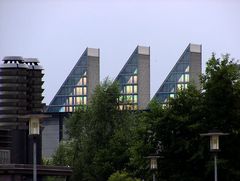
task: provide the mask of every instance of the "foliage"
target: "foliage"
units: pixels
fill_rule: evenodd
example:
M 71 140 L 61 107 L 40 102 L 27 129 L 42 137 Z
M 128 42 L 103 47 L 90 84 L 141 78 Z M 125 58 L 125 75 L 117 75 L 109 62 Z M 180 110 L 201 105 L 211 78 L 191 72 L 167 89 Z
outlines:
M 130 165 L 133 165 L 135 170 L 134 172 L 137 176 L 141 176 L 141 171 L 146 179 L 150 179 L 150 172 L 146 172 L 147 164 L 143 157 L 155 152 L 161 153 L 163 158 L 159 159 L 159 168 L 157 174 L 158 180 L 179 181 L 198 181 L 209 180 L 213 179 L 213 159 L 210 154 L 208 146 L 209 142 L 207 138 L 200 138 L 199 133 L 207 132 L 215 128 L 221 131 L 231 133 L 227 138 L 221 138 L 221 150 L 218 161 L 219 171 L 219 177 L 224 180 L 238 180 L 240 173 L 240 168 L 239 161 L 240 149 L 235 145 L 239 145 L 239 135 L 240 121 L 239 123 L 240 107 L 239 66 L 235 64 L 233 60 L 229 60 L 229 56 L 225 55 L 222 59 L 216 59 L 214 54 L 207 64 L 206 74 L 201 77 L 203 89 L 198 91 L 192 84 L 187 90 L 179 91 L 175 99 L 171 99 L 168 106 L 163 109 L 160 103 L 154 102 L 149 106 L 150 111 L 143 113 L 135 132 L 135 137 L 130 149 L 131 153 Z
M 126 169 L 129 158 L 128 154 L 129 140 L 131 138 L 131 134 L 132 120 L 134 120 L 134 116 L 130 113 L 125 111 L 117 111 L 119 92 L 117 83 L 112 83 L 107 80 L 97 87 L 94 93 L 90 104 L 86 110 L 79 110 L 73 114 L 67 123 L 67 131 L 69 138 L 70 150 L 65 150 L 66 146 L 62 151 L 60 146 L 54 158 L 55 161 L 60 164 L 69 164 L 74 170 L 73 180 L 86 180 L 90 181 L 92 180 L 105 181 L 113 173 L 118 170 Z M 67 158 L 65 160 L 64 154 Z
M 204 181 L 213 179 L 213 160 L 212 156 L 209 152 L 209 140 L 198 135 L 215 128 L 221 131 L 230 133 L 230 136 L 221 138 L 221 151 L 218 159 L 219 177 L 223 180 L 227 181 L 238 180 L 240 176 L 240 148 L 236 145 L 240 144 L 240 76 L 239 67 L 226 55 L 220 59 L 216 59 L 214 54 L 207 63 L 206 72 L 201 78 L 202 86 L 202 90 L 198 90 L 194 85 L 189 85 L 187 90 L 180 90 L 175 99 L 170 100 L 168 106 L 163 108 L 162 105 L 154 101 L 150 103 L 148 110 L 131 112 L 117 110 L 119 93 L 118 84 L 106 81 L 101 85 L 96 88 L 91 103 L 86 110 L 79 110 L 70 117 L 67 126 L 67 132 L 70 138 L 66 143 L 62 143 L 53 158 L 53 162 L 56 164 L 70 165 L 74 171 L 73 180 L 92 181 L 118 180 L 131 179 L 127 173 L 135 177 L 150 180 L 152 174 L 149 170 L 149 161 L 145 157 L 153 153 L 161 154 L 162 157 L 158 159 L 158 169 L 156 173 L 158 180 L 173 181 Z M 122 170 L 125 172 L 118 172 Z
M 108 181 L 141 181 L 138 179 L 131 178 L 127 172 L 120 172 L 118 171 L 114 173 L 109 177 Z

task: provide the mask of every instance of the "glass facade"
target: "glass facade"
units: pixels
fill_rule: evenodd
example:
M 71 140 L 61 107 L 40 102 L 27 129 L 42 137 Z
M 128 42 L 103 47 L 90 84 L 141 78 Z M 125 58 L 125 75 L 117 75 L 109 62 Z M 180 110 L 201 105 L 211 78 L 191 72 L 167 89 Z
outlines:
M 92 81 L 88 79 L 90 72 L 89 61 L 91 61 L 91 56 L 89 56 L 88 52 L 89 52 L 87 48 L 86 50 L 80 58 L 79 60 L 57 93 L 49 105 L 47 109 L 47 112 L 73 112 L 77 110 L 78 109 L 84 109 L 86 106 L 88 102 L 89 94 L 89 82 L 91 82 Z M 100 51 L 98 49 L 90 49 L 92 50 Z
M 164 104 L 168 102 L 169 98 L 173 98 L 175 97 L 177 92 L 187 88 L 189 83 L 191 82 L 199 84 L 198 78 L 201 73 L 201 45 L 199 45 L 189 44 L 189 45 L 175 65 L 153 98 L 154 99 Z M 199 87 L 199 85 L 196 86 Z
M 140 64 L 145 62 L 149 63 L 149 47 L 140 47 L 138 46 L 133 53 L 124 66 L 115 80 L 116 81 L 118 81 L 120 87 L 119 108 L 121 110 L 135 110 L 139 109 L 139 81 L 141 81 L 141 79 L 139 79 L 139 70 Z M 144 50 L 148 50 L 146 52 L 147 59 L 143 61 L 141 61 L 141 55 L 139 50 L 140 48 Z M 150 75 L 145 75 L 148 76 Z

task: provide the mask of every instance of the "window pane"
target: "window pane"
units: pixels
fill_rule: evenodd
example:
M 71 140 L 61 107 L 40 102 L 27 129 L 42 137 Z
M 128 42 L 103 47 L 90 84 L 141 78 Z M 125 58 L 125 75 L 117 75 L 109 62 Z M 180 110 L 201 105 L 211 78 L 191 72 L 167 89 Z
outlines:
M 138 86 L 136 85 L 132 86 L 134 87 L 134 93 L 137 93 L 138 91 Z
M 127 94 L 131 94 L 133 92 L 132 87 L 131 85 L 127 85 L 126 88 L 126 92 Z
M 87 95 L 87 87 L 83 87 L 83 95 Z
M 137 76 L 134 76 L 133 79 L 133 83 L 136 84 L 137 84 Z
M 185 82 L 189 82 L 189 74 L 185 74 Z

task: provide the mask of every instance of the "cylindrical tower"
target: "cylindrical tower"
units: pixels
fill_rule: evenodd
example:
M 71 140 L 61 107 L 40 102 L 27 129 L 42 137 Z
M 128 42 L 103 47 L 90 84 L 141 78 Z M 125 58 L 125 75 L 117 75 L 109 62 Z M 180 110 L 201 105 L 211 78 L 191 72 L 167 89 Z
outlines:
M 24 61 L 28 66 L 27 89 L 27 103 L 28 101 L 27 109 L 29 114 L 41 114 L 43 111 L 43 106 L 42 102 L 43 98 L 42 94 L 43 90 L 42 86 L 43 84 L 42 77 L 43 79 L 43 70 L 42 66 L 39 65 L 39 63 L 38 59 L 34 58 L 24 58 Z M 33 162 L 32 158 L 33 159 L 32 155 L 33 151 L 33 142 L 37 142 L 37 164 L 40 164 L 42 156 L 41 155 L 41 137 L 40 135 L 36 135 L 34 136 L 29 136 L 28 139 L 28 163 L 32 164 Z
M 28 87 L 27 93 L 28 97 L 28 104 L 27 108 L 29 113 L 31 114 L 35 114 L 42 113 L 43 111 L 43 106 L 42 102 L 43 98 L 42 93 L 44 91 L 42 87 L 43 83 L 42 79 L 44 74 L 42 73 L 43 69 L 42 66 L 39 65 L 39 63 L 38 59 L 34 58 L 25 58 L 24 61 L 28 66 L 28 79 L 27 83 L 28 83 L 27 87 Z
M 3 64 L 0 64 L 0 138 L 0 163 L 22 163 L 26 162 L 26 157 L 22 155 L 26 152 L 26 130 L 27 129 L 26 118 L 22 118 L 22 115 L 27 115 L 27 88 L 28 66 L 24 62 L 24 58 L 16 56 L 11 57 L 5 57 L 3 60 Z

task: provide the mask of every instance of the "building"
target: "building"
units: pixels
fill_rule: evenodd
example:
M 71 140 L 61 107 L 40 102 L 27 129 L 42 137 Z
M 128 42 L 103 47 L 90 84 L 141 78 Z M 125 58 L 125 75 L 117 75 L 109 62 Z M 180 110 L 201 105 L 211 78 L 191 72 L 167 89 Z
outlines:
M 86 48 L 86 49 L 72 70 L 64 82 L 55 96 L 52 100 L 47 109 L 47 112 L 73 112 L 79 108 L 84 108 L 89 102 L 94 89 L 98 85 L 100 81 L 99 72 L 99 49 L 90 48 Z
M 42 145 L 42 153 L 44 157 L 50 157 L 54 152 L 58 146 L 59 142 L 64 138 L 64 119 L 77 109 L 84 109 L 90 101 L 92 93 L 97 85 L 99 84 L 100 80 L 99 60 L 100 50 L 92 48 L 86 48 L 86 49 L 62 85 L 55 96 L 47 107 L 46 113 L 52 116 L 43 122 L 44 130 L 43 128 Z
M 43 155 L 45 157 L 50 157 L 56 149 L 59 143 L 64 137 L 64 119 L 77 109 L 87 107 L 94 89 L 99 83 L 99 49 L 87 48 L 82 55 L 67 78 L 64 82 L 46 110 L 52 117 L 47 119 L 43 124 L 44 126 L 42 139 Z M 146 109 L 150 101 L 150 47 L 137 46 L 114 81 L 119 83 L 120 90 L 119 105 L 119 110 L 142 110 Z M 199 75 L 201 74 L 201 45 L 189 44 L 188 46 L 171 71 L 153 98 L 163 103 L 166 103 L 170 97 L 174 97 L 179 89 L 187 88 L 188 84 L 192 81 L 200 89 Z
M 154 99 L 162 103 L 164 103 L 168 102 L 169 98 L 174 98 L 176 95 L 177 91 L 183 89 L 187 88 L 187 87 L 190 82 L 195 85 L 199 90 L 200 88 L 200 78 L 202 66 L 201 60 L 202 58 L 202 49 L 201 45 L 193 44 L 189 44 L 181 56 L 160 87 L 153 98 Z
M 43 90 L 42 87 L 43 83 L 42 79 L 44 75 L 42 72 L 43 69 L 36 58 L 23 58 L 19 56 L 12 56 L 8 57 L 5 57 L 2 64 L 0 64 L 0 136 L 0 180 L 9 181 L 21 181 L 32 180 L 33 176 L 33 164 L 35 163 L 38 172 L 35 172 L 39 181 L 46 176 L 61 176 L 65 178 L 70 176 L 72 172 L 71 168 L 61 166 L 57 167 L 41 165 L 42 160 L 41 149 L 41 135 L 39 131 L 39 126 L 37 118 L 44 117 L 43 110 L 43 106 L 42 102 L 43 98 L 42 94 Z M 35 132 L 33 133 L 31 128 L 33 128 Z
M 114 81 L 118 81 L 120 87 L 119 108 L 121 110 L 132 110 L 145 109 L 147 106 L 150 100 L 150 47 L 137 46 L 136 48 Z

